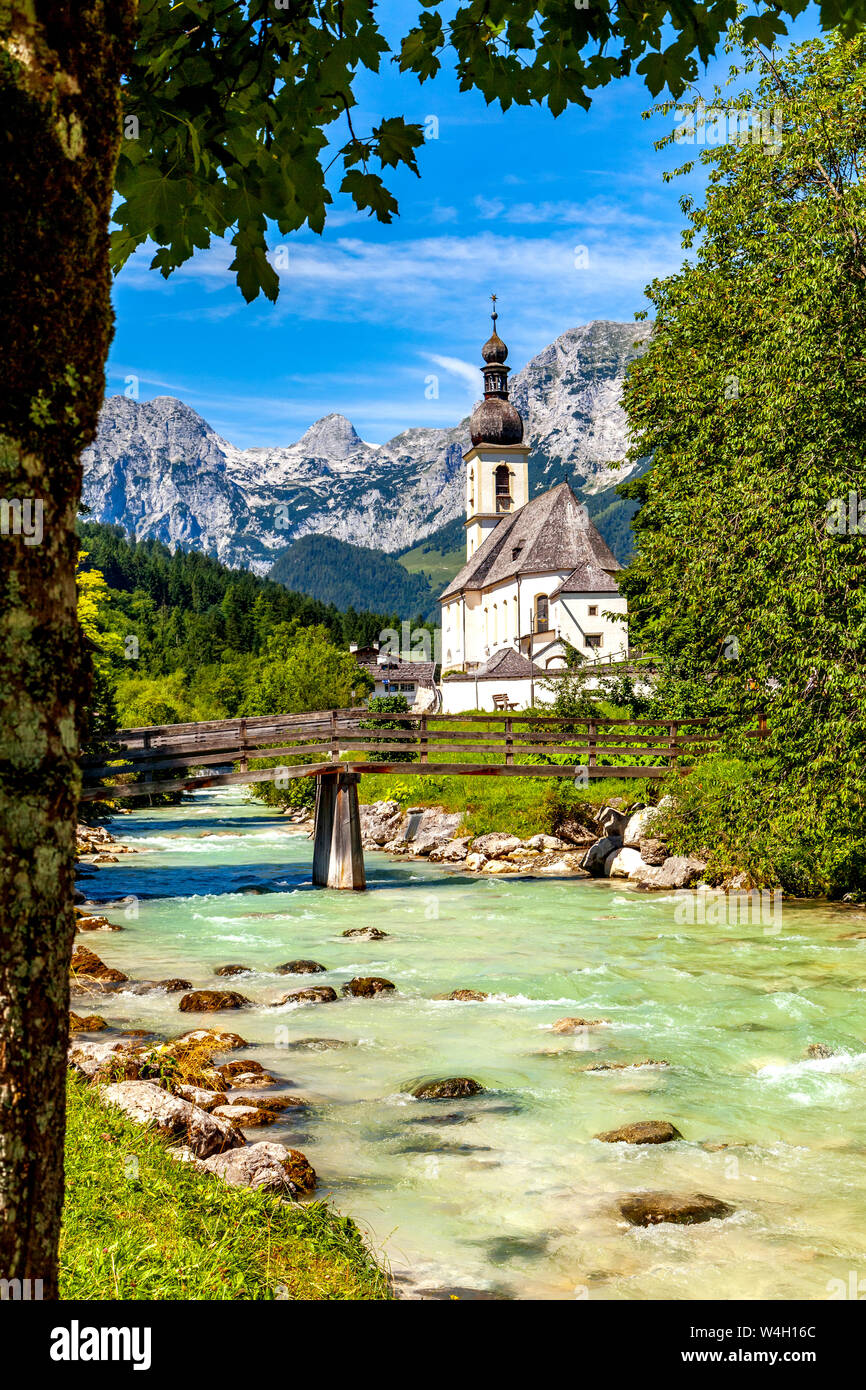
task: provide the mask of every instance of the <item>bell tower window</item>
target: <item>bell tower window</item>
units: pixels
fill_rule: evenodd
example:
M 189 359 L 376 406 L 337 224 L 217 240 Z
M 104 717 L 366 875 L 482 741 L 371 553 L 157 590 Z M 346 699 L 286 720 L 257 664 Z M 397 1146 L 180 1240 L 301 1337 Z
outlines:
M 549 630 L 549 601 L 547 595 L 539 594 L 535 600 L 535 632 L 545 632 Z
M 512 509 L 513 501 L 511 487 L 511 471 L 507 464 L 499 464 L 495 471 L 495 486 L 496 512 L 507 512 Z

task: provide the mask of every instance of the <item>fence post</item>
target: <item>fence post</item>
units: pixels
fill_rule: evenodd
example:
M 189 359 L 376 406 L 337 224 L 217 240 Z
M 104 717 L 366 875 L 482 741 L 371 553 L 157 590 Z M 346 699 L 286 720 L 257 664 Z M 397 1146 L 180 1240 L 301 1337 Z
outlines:
M 671 768 L 675 766 L 677 751 L 678 721 L 671 721 L 668 726 L 669 739 L 668 742 L 669 751 L 668 756 L 668 764 Z
M 426 714 L 422 714 L 420 719 L 419 730 L 419 759 L 421 764 L 426 764 L 428 760 L 427 718 Z
M 339 743 L 336 726 L 336 711 L 330 710 L 330 744 L 329 761 L 334 762 L 339 761 Z
M 145 732 L 143 736 L 142 743 L 143 748 L 147 750 L 151 749 L 151 737 L 149 732 Z M 145 770 L 143 781 L 150 783 L 153 781 L 153 776 L 152 771 Z
M 588 721 L 588 768 L 594 768 L 597 764 L 597 756 L 595 750 L 598 730 L 598 726 L 595 720 Z
M 513 765 L 513 723 L 511 718 L 505 718 L 505 765 Z
M 239 725 L 239 745 L 241 754 L 240 769 L 243 773 L 248 771 L 248 760 L 246 752 L 246 722 L 245 718 L 241 718 Z

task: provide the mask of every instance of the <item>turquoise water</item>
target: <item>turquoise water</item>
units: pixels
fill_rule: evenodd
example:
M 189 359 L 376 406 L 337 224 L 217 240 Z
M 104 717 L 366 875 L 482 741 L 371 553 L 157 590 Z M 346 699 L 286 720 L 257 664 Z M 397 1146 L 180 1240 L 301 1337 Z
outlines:
M 505 1297 L 619 1299 L 826 1298 L 855 1271 L 866 1273 L 866 1071 L 864 969 L 866 942 L 839 938 L 866 926 L 864 910 L 786 902 L 776 923 L 690 922 L 677 898 L 645 895 L 610 882 L 466 877 L 369 853 L 366 895 L 312 889 L 310 841 L 275 815 L 224 791 L 198 793 L 189 807 L 135 813 L 113 822 L 114 834 L 144 852 L 103 868 L 81 886 L 96 899 L 134 894 L 138 908 L 107 911 L 125 930 L 84 938 L 108 962 L 140 980 L 184 976 L 197 988 L 227 986 L 250 996 L 256 1007 L 209 1017 L 178 1013 L 178 995 L 119 993 L 94 1004 L 111 1022 L 174 1034 L 201 1022 L 239 1030 L 285 1087 L 313 1102 L 301 1121 L 248 1133 L 301 1146 L 320 1176 L 320 1194 L 357 1219 L 405 1287 Z M 711 1193 L 737 1208 L 730 1218 L 692 1227 L 628 1228 L 612 1206 L 616 1196 L 648 1189 Z M 395 995 L 304 1007 L 267 1007 L 288 990 L 308 984 L 340 984 L 358 974 L 384 975 L 398 987 Z M 672 1144 L 639 1147 L 601 1144 L 594 1134 L 642 1118 L 670 1120 L 685 1138 Z M 472 1075 L 487 1091 L 474 1100 L 421 1103 L 405 1090 L 420 1078 Z M 292 958 L 315 958 L 329 970 L 313 977 L 279 977 L 272 967 Z M 665 1059 L 670 1067 L 594 1073 L 584 1070 L 595 1061 L 633 1061 Z M 553 1021 L 570 1014 L 610 1021 L 572 1036 L 553 1033 Z M 456 987 L 486 990 L 495 998 L 469 1005 L 431 999 Z M 291 1041 L 307 1037 L 339 1038 L 352 1046 L 321 1052 L 292 1050 Z M 257 973 L 232 982 L 215 979 L 214 968 L 231 961 L 253 966 Z M 346 940 L 342 931 L 370 924 L 391 934 L 380 943 Z M 831 1044 L 839 1054 L 824 1061 L 803 1061 L 804 1048 L 815 1041 Z

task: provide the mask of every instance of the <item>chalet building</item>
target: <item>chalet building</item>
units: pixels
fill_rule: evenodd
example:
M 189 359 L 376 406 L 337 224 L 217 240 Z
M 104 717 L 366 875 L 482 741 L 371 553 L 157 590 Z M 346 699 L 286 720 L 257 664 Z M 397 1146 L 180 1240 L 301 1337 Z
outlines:
M 370 695 L 377 696 L 398 694 L 405 696 L 410 708 L 425 709 L 436 703 L 436 690 L 434 680 L 435 665 L 433 661 L 403 661 L 397 656 L 381 651 L 378 642 L 368 647 L 359 647 L 355 644 L 350 644 L 350 650 L 359 665 L 374 680 L 374 688 Z
M 442 612 L 442 711 L 501 708 L 504 703 L 521 708 L 553 698 L 538 682 L 565 668 L 567 644 L 590 660 L 627 654 L 627 626 L 608 614 L 625 615 L 628 609 L 615 579 L 621 568 L 566 481 L 530 500 L 528 478 L 529 445 L 524 443 L 524 422 L 508 395 L 507 347 L 497 333 L 494 306 L 493 333 L 482 349 L 484 396 L 470 418 L 471 448 L 465 453 L 467 562 L 439 598 Z

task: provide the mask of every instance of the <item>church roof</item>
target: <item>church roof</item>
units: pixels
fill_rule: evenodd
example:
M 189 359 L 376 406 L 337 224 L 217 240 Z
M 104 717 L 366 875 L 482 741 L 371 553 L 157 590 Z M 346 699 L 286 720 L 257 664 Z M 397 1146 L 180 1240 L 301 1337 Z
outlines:
M 509 680 L 543 676 L 545 673 L 536 665 L 512 648 L 505 648 L 493 653 L 486 663 L 475 672 L 469 673 L 465 672 L 455 673 L 444 679 L 448 681 L 473 681 L 477 679 L 492 679 Z
M 569 575 L 557 588 L 556 593 L 593 592 L 617 592 L 614 575 L 621 568 L 566 481 L 533 499 L 516 511 L 505 516 L 483 542 L 440 596 L 442 602 L 468 590 L 484 589 L 523 574 L 565 570 Z

